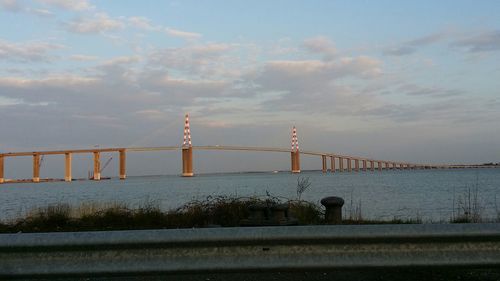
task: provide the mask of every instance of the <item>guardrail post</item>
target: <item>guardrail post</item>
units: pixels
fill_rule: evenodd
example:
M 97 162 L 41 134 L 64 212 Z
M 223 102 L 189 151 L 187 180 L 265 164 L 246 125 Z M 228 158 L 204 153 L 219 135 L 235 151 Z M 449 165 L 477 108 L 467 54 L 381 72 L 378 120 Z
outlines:
M 325 206 L 326 211 L 325 212 L 325 219 L 326 223 L 331 224 L 341 224 L 342 222 L 342 206 L 344 205 L 344 201 L 343 199 L 339 197 L 332 196 L 330 197 L 326 197 L 324 198 L 320 201 L 323 206 Z

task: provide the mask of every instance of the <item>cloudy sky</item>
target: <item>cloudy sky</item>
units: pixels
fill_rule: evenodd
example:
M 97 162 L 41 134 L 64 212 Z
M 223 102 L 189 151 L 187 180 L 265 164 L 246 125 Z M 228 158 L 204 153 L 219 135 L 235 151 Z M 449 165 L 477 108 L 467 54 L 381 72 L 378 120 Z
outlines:
M 0 151 L 26 151 L 60 148 L 179 145 L 182 141 L 183 114 L 190 112 L 194 146 L 215 144 L 289 147 L 291 126 L 297 125 L 301 148 L 400 161 L 442 163 L 499 162 L 500 118 L 500 1 L 493 1 L 182 1 L 0 0 Z M 248 170 L 288 169 L 289 155 L 272 157 L 268 155 L 231 153 L 222 156 L 207 152 L 196 158 L 195 169 L 202 172 Z M 155 155 L 131 156 L 130 173 L 179 173 L 178 154 L 167 153 L 161 156 Z M 6 172 L 16 176 L 23 165 L 29 167 L 30 158 L 20 161 L 8 159 Z M 306 159 L 303 168 L 317 168 L 322 164 L 318 159 Z

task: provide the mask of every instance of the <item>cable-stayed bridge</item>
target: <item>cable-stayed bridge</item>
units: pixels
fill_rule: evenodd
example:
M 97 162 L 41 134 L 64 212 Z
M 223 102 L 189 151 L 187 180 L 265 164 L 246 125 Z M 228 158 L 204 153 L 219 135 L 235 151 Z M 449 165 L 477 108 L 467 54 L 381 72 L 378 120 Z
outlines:
M 214 145 L 208 146 L 192 146 L 189 121 L 189 116 L 186 114 L 184 133 L 184 141 L 182 146 L 136 147 L 101 148 L 62 150 L 0 153 L 0 183 L 5 183 L 4 173 L 5 159 L 11 157 L 16 157 L 31 156 L 33 159 L 33 171 L 32 182 L 40 182 L 40 175 L 41 157 L 45 155 L 65 155 L 65 181 L 72 181 L 72 154 L 93 154 L 93 161 L 94 167 L 92 177 L 93 180 L 101 180 L 101 153 L 119 153 L 119 179 L 126 179 L 126 155 L 130 152 L 165 151 L 181 151 L 182 155 L 182 176 L 189 177 L 194 175 L 193 154 L 193 150 L 243 151 L 265 152 L 276 153 L 290 153 L 291 173 L 300 173 L 300 155 L 308 155 L 321 157 L 323 172 L 341 172 L 378 171 L 399 169 L 403 170 L 426 169 L 448 169 L 494 167 L 474 164 L 445 164 L 441 165 L 416 163 L 384 160 L 368 158 L 350 155 L 346 155 L 329 152 L 325 152 L 301 150 L 299 148 L 296 128 L 293 126 L 292 133 L 291 148 Z

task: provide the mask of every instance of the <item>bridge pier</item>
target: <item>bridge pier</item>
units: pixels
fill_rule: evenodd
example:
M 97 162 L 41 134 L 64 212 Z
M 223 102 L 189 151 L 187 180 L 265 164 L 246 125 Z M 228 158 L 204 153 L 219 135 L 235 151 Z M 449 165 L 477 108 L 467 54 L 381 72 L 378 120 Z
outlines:
M 367 160 L 362 160 L 363 164 L 363 171 L 366 172 L 367 170 Z
M 70 153 L 65 153 L 65 181 L 67 182 L 71 182 L 72 180 L 72 154 Z
M 347 158 L 347 168 L 348 172 L 352 172 L 352 160 L 351 158 Z
M 331 172 L 334 173 L 335 173 L 336 168 L 335 163 L 335 157 L 333 156 L 331 156 Z
M 339 166 L 339 172 L 344 172 L 344 158 L 340 157 L 338 158 Z
M 94 158 L 94 167 L 93 180 L 95 180 L 97 181 L 101 179 L 100 170 L 100 152 L 96 151 L 93 152 Z
M 372 161 L 374 160 L 370 161 L 370 168 L 372 172 L 373 172 L 375 168 L 374 165 L 374 161 Z
M 119 178 L 122 180 L 126 179 L 126 154 L 125 150 L 119 150 Z
M 190 147 L 183 147 L 182 150 L 182 176 L 185 177 L 191 177 L 194 175 L 193 170 L 193 159 L 192 146 L 188 146 Z
M 326 155 L 322 155 L 322 172 L 325 173 L 327 172 L 327 162 Z
M 377 163 L 377 167 L 378 171 L 382 171 L 382 162 L 378 161 Z
M 292 151 L 291 154 L 291 172 L 294 173 L 299 173 L 301 172 L 300 167 L 300 155 L 299 151 Z
M 0 184 L 4 183 L 4 156 L 0 156 Z
M 36 153 L 34 154 L 33 155 L 33 174 L 32 181 L 35 182 L 39 182 L 40 180 L 40 155 Z
M 354 159 L 355 163 L 355 171 L 358 172 L 359 172 L 359 164 L 360 160 L 358 159 Z

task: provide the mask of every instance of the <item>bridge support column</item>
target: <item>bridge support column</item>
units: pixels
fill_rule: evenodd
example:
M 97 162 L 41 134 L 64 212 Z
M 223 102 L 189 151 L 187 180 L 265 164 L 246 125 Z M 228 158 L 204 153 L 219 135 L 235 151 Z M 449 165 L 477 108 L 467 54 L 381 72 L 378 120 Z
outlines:
M 331 156 L 331 172 L 334 173 L 335 173 L 336 169 L 335 162 L 335 157 L 333 156 Z
M 327 162 L 326 155 L 322 155 L 322 172 L 325 173 L 327 172 Z
M 354 159 L 355 163 L 355 171 L 358 172 L 359 172 L 359 164 L 360 160 L 358 159 Z
M 40 180 L 40 155 L 38 154 L 33 154 L 33 176 L 32 181 L 35 182 L 39 182 Z
M 367 169 L 367 160 L 363 160 L 363 171 L 365 171 L 366 173 Z
M 122 180 L 126 179 L 126 154 L 125 150 L 120 150 L 119 153 L 119 178 Z
M 71 182 L 72 180 L 72 154 L 70 153 L 65 153 L 65 181 L 67 182 Z
M 191 177 L 194 175 L 193 170 L 193 158 L 192 147 L 190 146 L 188 147 L 183 147 L 182 150 L 182 176 L 185 177 Z
M 370 167 L 371 171 L 374 171 L 375 167 L 374 166 L 374 161 L 372 161 L 374 160 L 370 161 Z
M 299 173 L 301 172 L 300 167 L 300 155 L 299 151 L 292 151 L 291 154 L 291 172 L 294 173 Z
M 352 160 L 351 158 L 347 158 L 347 168 L 348 172 L 352 172 Z
M 0 184 L 4 183 L 4 156 L 0 156 Z
M 99 180 L 101 179 L 100 170 L 100 152 L 96 151 L 93 152 L 94 158 L 94 167 L 93 180 Z
M 344 158 L 340 157 L 338 158 L 339 166 L 339 172 L 344 172 Z

